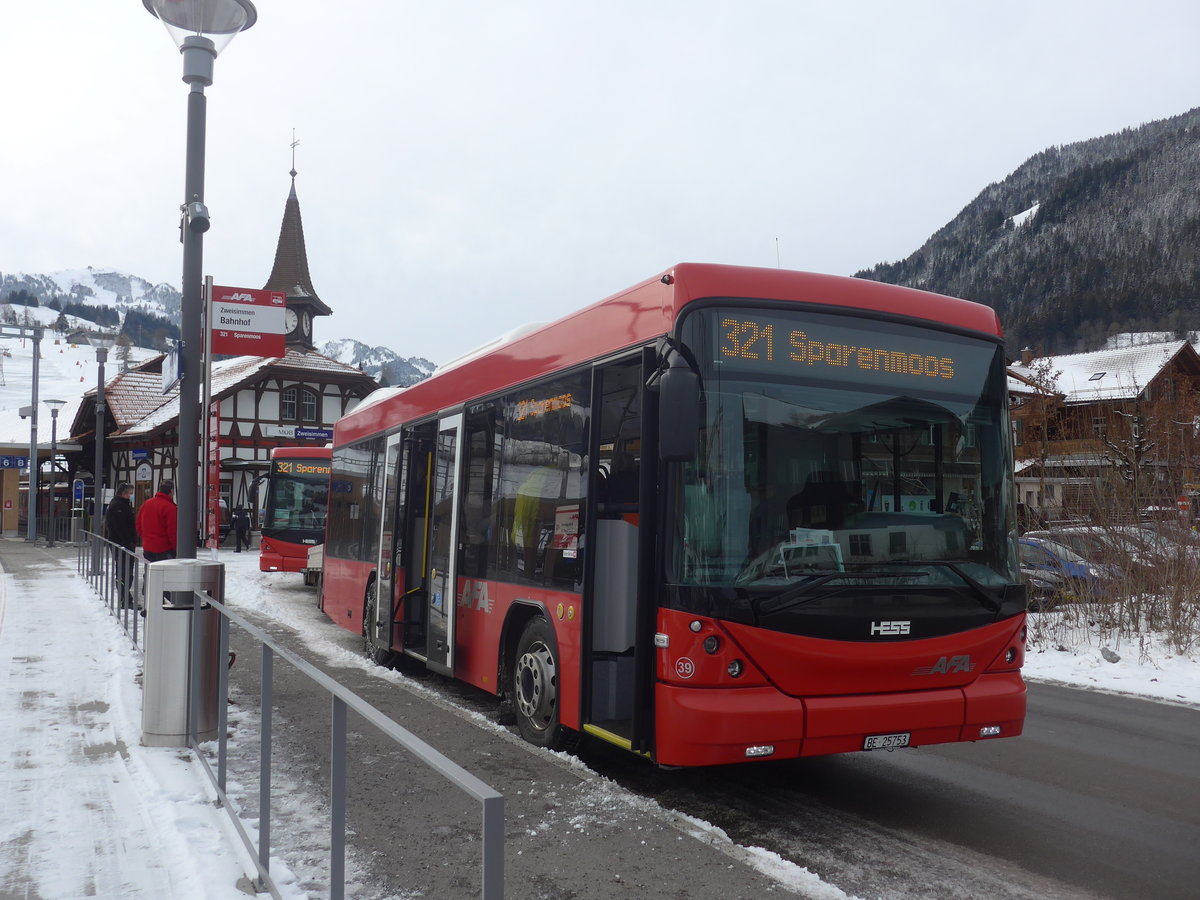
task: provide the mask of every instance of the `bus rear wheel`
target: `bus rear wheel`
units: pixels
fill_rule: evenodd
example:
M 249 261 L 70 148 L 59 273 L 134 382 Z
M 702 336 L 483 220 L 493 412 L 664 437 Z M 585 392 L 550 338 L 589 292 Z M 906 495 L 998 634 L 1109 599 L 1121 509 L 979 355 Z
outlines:
M 393 659 L 393 653 L 389 648 L 379 643 L 375 635 L 375 629 L 373 625 L 378 615 L 378 581 L 373 578 L 368 586 L 364 603 L 364 612 L 362 628 L 363 647 L 365 655 L 377 665 L 390 667 Z
M 518 643 L 512 674 L 511 692 L 520 734 L 529 743 L 552 750 L 573 750 L 578 742 L 578 733 L 564 727 L 559 720 L 559 666 L 551 627 L 545 619 L 539 616 L 530 620 L 524 628 Z

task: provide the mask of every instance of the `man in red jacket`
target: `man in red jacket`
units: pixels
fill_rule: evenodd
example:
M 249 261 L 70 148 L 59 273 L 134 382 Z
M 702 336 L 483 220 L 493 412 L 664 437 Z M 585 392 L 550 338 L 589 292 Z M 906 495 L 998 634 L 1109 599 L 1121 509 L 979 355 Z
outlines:
M 142 504 L 138 511 L 136 521 L 136 529 L 142 543 L 144 559 L 151 562 L 168 559 L 174 559 L 176 555 L 177 515 L 177 506 L 173 499 L 174 489 L 174 481 L 164 480 L 160 482 L 157 494 Z

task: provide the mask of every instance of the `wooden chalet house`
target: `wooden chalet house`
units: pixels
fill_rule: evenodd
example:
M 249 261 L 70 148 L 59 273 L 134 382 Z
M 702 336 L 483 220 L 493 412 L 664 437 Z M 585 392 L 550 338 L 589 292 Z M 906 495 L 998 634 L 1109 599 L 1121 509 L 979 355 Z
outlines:
M 257 512 L 262 498 L 261 478 L 268 470 L 271 449 L 281 446 L 322 446 L 332 438 L 333 423 L 379 386 L 375 380 L 358 369 L 317 353 L 314 344 L 314 318 L 332 314 L 311 285 L 293 169 L 291 190 L 286 203 L 272 274 L 263 288 L 286 293 L 286 354 L 282 357 L 237 357 L 214 361 L 210 388 L 213 404 L 219 411 L 220 495 L 230 509 L 242 505 Z M 162 355 L 111 378 L 105 384 L 105 484 L 110 489 L 123 480 L 135 484 L 135 507 L 152 495 L 163 478 L 175 479 L 179 408 L 178 386 L 162 394 Z M 84 397 L 70 428 L 71 440 L 82 445 L 79 465 L 91 469 L 95 451 L 95 389 Z M 208 458 L 201 447 L 201 466 Z
M 1176 499 L 1200 488 L 1195 472 L 1200 458 L 1200 356 L 1188 341 L 1178 340 L 1111 348 L 1093 352 L 1035 358 L 1030 351 L 1023 351 L 1020 363 L 1009 366 L 1010 377 L 1018 379 L 1026 389 L 1011 395 L 1019 511 L 1024 517 L 1023 526 L 1081 517 L 1103 522 L 1131 520 L 1147 507 L 1175 507 Z

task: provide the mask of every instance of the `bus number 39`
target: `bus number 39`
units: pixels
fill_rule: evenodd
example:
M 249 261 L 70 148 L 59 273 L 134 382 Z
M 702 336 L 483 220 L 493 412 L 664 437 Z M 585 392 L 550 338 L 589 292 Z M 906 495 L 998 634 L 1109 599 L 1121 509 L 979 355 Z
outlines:
M 774 325 L 761 326 L 755 322 L 728 318 L 721 321 L 721 326 L 724 331 L 720 354 L 729 358 L 756 359 L 765 358 L 768 362 L 773 360 Z

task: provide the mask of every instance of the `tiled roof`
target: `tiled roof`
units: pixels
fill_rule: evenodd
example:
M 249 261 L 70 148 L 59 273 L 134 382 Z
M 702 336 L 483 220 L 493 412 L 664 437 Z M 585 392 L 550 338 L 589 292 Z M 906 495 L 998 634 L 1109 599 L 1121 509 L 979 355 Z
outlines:
M 1054 380 L 1054 386 L 1068 405 L 1105 400 L 1135 399 L 1180 353 L 1190 352 L 1188 341 L 1174 341 L 1034 359 L 1029 366 L 1016 364 L 1009 367 L 1013 373 L 1037 381 L 1037 371 L 1047 371 Z
M 172 426 L 179 416 L 179 390 L 177 385 L 168 395 L 161 394 L 161 374 L 132 370 L 106 383 L 105 397 L 118 428 L 111 434 L 119 436 L 149 435 Z M 284 377 L 302 378 L 317 372 L 327 377 L 334 375 L 373 386 L 375 381 L 358 369 L 316 352 L 289 347 L 284 357 L 239 357 L 214 363 L 210 389 L 214 399 L 230 394 L 269 371 Z

